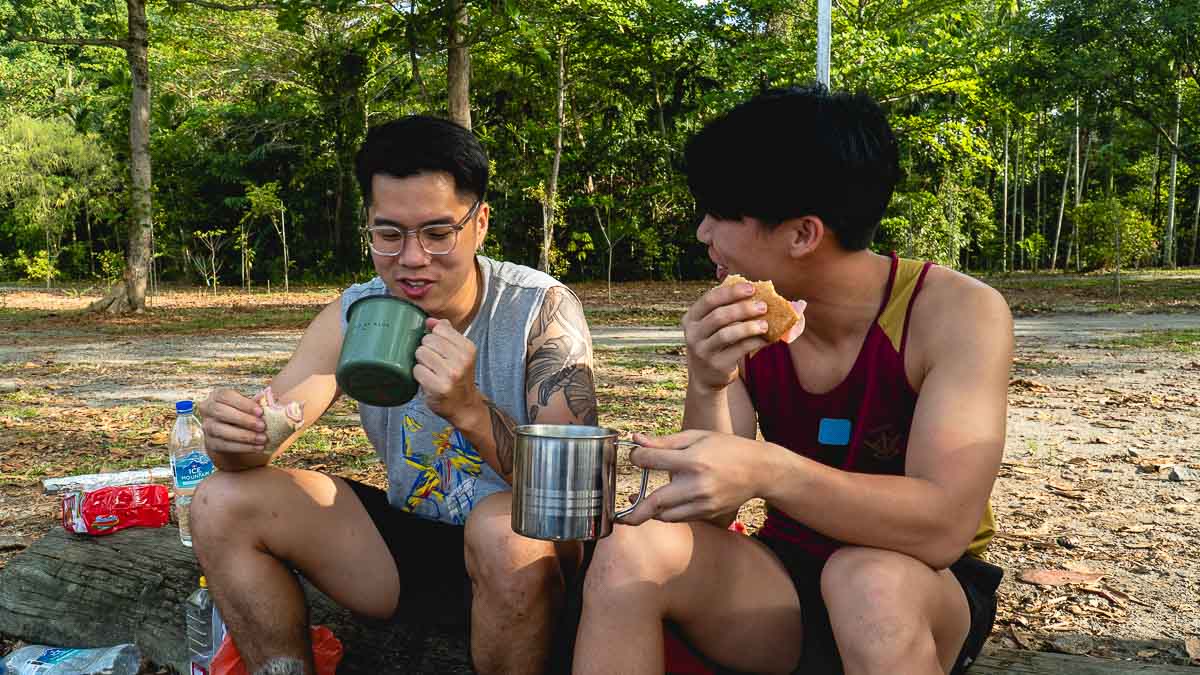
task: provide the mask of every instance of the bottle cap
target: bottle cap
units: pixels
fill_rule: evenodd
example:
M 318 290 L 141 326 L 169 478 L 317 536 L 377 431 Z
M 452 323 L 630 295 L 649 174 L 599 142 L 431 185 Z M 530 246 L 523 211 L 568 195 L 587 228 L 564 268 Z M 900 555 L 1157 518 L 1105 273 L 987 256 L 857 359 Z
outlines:
M 176 402 L 175 409 L 178 414 L 188 414 L 193 412 L 194 406 L 192 400 L 184 400 Z
M 206 577 L 202 575 L 199 579 L 199 587 L 202 588 L 207 588 L 207 582 Z

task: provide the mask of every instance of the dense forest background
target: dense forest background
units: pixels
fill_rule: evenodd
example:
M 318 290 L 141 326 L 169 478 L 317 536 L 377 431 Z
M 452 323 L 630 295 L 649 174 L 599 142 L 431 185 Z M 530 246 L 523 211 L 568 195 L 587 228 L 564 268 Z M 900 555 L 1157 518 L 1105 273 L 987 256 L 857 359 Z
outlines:
M 225 0 L 0 0 L 0 280 L 113 280 L 128 309 L 159 281 L 227 286 L 346 281 L 370 270 L 361 235 L 362 205 L 352 174 L 353 155 L 369 126 L 410 112 L 449 116 L 475 129 L 493 161 L 491 255 L 547 269 L 567 279 L 682 279 L 712 274 L 694 231 L 698 218 L 680 169 L 683 144 L 709 118 L 764 88 L 811 82 L 815 71 L 816 1 L 746 0 Z M 874 245 L 977 272 L 1197 265 L 1200 210 L 1200 2 L 1188 0 L 833 0 L 832 88 L 869 93 L 884 105 L 901 140 L 904 177 Z

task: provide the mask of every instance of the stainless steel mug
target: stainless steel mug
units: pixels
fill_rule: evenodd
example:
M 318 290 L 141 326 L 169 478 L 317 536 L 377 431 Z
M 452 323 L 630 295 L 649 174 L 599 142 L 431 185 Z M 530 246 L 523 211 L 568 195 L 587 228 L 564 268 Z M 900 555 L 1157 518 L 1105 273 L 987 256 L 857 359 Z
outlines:
M 616 511 L 616 452 L 619 445 L 638 447 L 635 443 L 617 440 L 618 432 L 610 428 L 569 425 L 524 425 L 517 427 L 514 454 L 513 493 L 511 525 L 514 532 L 532 538 L 557 541 L 590 540 L 602 538 L 611 533 L 614 521 L 628 514 L 645 495 L 650 470 L 643 469 L 638 501 L 624 510 Z

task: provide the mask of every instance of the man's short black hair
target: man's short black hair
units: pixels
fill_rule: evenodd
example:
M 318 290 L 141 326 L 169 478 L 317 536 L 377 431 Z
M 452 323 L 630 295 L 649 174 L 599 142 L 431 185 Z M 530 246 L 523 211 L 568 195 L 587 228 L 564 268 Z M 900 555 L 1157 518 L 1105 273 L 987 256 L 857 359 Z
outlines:
M 712 121 L 687 143 L 685 159 L 689 187 L 701 212 L 724 219 L 757 218 L 772 227 L 787 219 L 809 215 L 819 217 L 835 234 L 843 249 L 860 250 L 869 246 L 900 176 L 897 143 L 881 107 L 866 94 L 831 93 L 820 84 L 807 87 L 769 90 Z
M 425 173 L 444 172 L 452 176 L 457 194 L 479 199 L 485 198 L 488 180 L 488 160 L 482 146 L 472 132 L 449 120 L 427 116 L 408 116 L 371 128 L 356 156 L 355 173 L 366 207 L 372 204 L 371 178 L 377 174 L 403 178 Z

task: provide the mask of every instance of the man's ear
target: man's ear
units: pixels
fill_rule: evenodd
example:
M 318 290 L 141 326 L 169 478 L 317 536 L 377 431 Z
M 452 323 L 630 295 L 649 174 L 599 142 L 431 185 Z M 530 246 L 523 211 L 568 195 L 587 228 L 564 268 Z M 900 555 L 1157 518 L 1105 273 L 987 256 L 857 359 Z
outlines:
M 822 220 L 816 216 L 809 215 L 791 219 L 782 224 L 781 228 L 785 230 L 787 238 L 786 245 L 791 256 L 797 258 L 810 254 L 820 246 L 828 232 Z
M 479 208 L 475 218 L 476 224 L 476 233 L 477 251 L 482 249 L 486 235 L 488 231 L 490 215 L 490 205 L 485 201 Z

